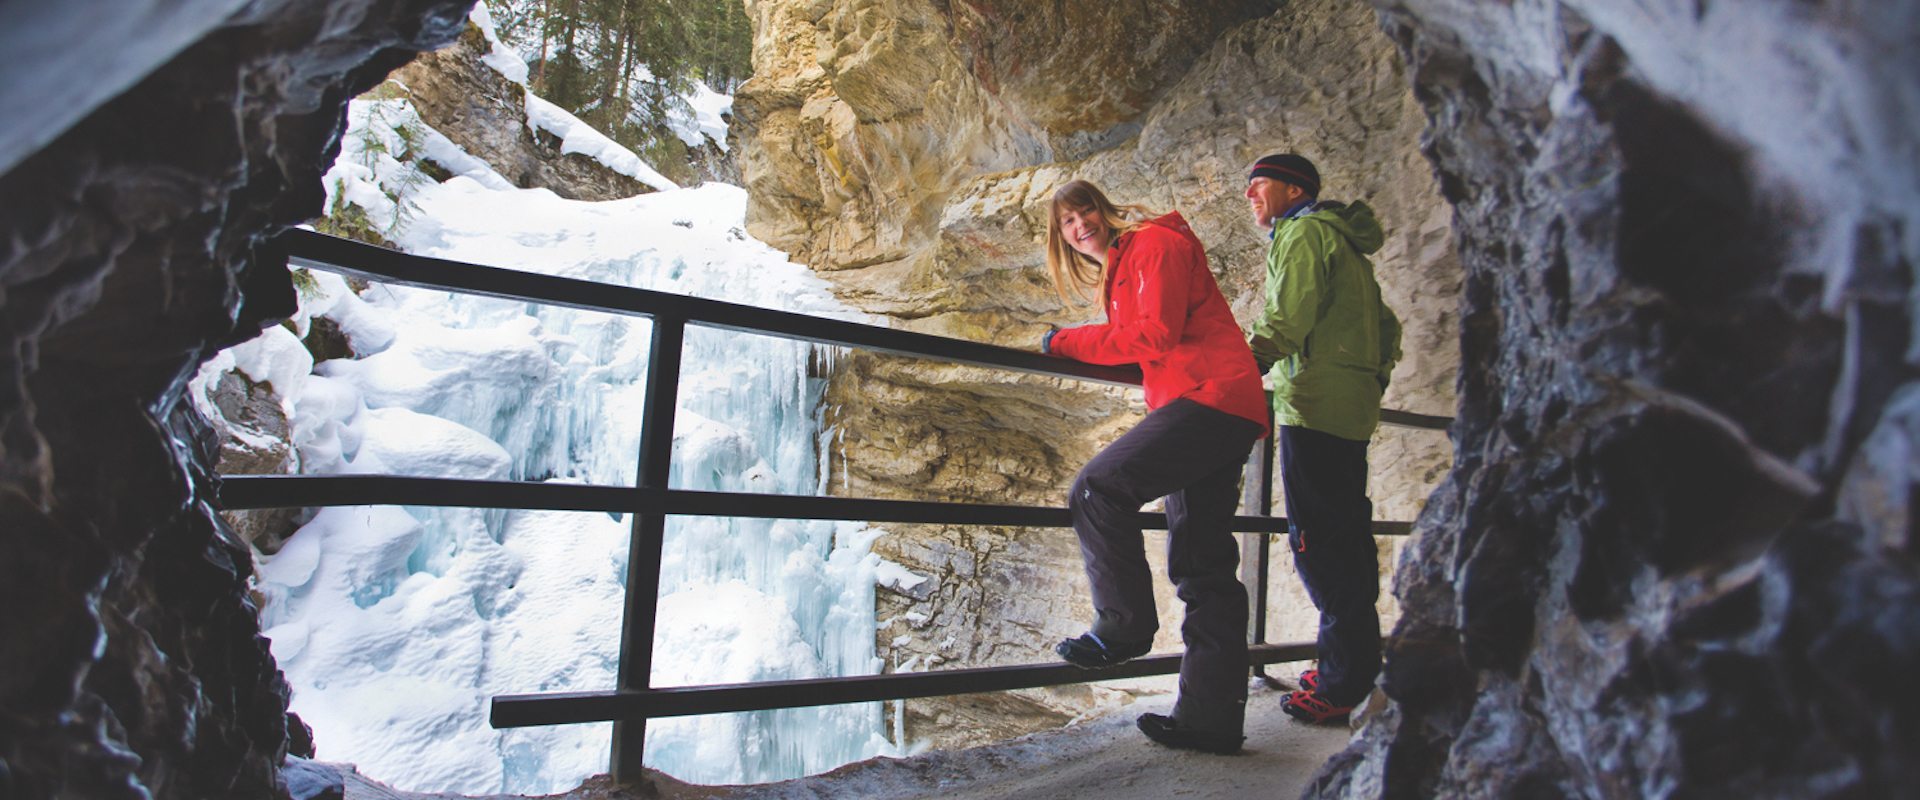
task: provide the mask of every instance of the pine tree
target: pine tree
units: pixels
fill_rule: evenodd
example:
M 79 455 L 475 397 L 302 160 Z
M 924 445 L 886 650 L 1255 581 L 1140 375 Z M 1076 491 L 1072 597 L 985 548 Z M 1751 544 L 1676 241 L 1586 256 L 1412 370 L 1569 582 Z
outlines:
M 671 177 L 687 169 L 688 151 L 664 124 L 670 113 L 688 114 L 682 99 L 696 79 L 723 93 L 733 92 L 749 76 L 752 32 L 743 0 L 486 0 L 503 42 L 528 56 L 530 89 L 635 151 Z
M 732 92 L 750 71 L 751 28 L 742 0 L 488 0 L 489 10 L 495 16 L 503 40 L 534 56 L 529 59 L 534 91 L 577 114 L 590 108 L 625 105 L 635 99 L 633 87 L 643 65 L 656 83 L 672 90 L 684 90 L 689 80 L 697 78 L 719 91 Z

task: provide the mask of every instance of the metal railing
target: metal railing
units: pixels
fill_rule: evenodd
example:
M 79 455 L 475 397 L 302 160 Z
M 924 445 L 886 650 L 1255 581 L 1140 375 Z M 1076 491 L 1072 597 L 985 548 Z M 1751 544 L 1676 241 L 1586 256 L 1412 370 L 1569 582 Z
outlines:
M 226 509 L 360 505 L 395 505 L 617 512 L 633 514 L 618 680 L 614 691 L 495 696 L 489 721 L 497 728 L 613 721 L 612 773 L 617 781 L 640 776 L 646 721 L 651 718 L 916 698 L 1069 684 L 1177 672 L 1180 654 L 1149 656 L 1107 670 L 1089 671 L 1058 663 L 724 685 L 656 688 L 650 685 L 664 527 L 668 515 L 1069 528 L 1071 518 L 1065 508 L 839 498 L 680 490 L 667 486 L 685 327 L 695 325 L 1035 374 L 1137 386 L 1138 369 L 1104 367 L 990 345 L 705 299 L 411 255 L 296 228 L 274 240 L 289 264 L 390 283 L 653 319 L 637 485 L 628 487 L 392 476 L 223 476 L 218 501 Z M 1244 539 L 1242 576 L 1255 586 L 1250 599 L 1250 663 L 1254 667 L 1315 657 L 1314 643 L 1270 644 L 1265 641 L 1268 535 Z M 1271 515 L 1271 436 L 1250 457 L 1243 502 L 1254 513 L 1233 518 L 1236 533 L 1284 533 L 1288 521 Z M 1383 424 L 1443 430 L 1451 419 L 1383 409 Z M 1375 535 L 1406 535 L 1408 522 L 1375 522 Z M 1165 514 L 1140 513 L 1142 527 L 1165 530 Z

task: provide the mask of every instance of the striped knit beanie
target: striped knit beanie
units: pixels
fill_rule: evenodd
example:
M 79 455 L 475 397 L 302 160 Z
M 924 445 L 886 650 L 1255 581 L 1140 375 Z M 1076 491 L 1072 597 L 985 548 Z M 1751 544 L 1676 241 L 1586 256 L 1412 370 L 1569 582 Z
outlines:
M 1288 183 L 1299 187 L 1310 197 L 1317 198 L 1320 188 L 1320 177 L 1312 162 L 1300 155 L 1288 153 L 1265 156 L 1256 161 L 1249 174 L 1248 180 L 1258 177 L 1266 177 Z

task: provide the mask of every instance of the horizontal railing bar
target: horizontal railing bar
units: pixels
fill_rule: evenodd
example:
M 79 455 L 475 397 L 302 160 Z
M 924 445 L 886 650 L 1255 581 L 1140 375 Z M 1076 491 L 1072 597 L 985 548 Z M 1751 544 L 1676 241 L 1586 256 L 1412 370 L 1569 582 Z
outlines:
M 1140 384 L 1138 368 L 1100 366 L 994 345 L 701 298 L 415 255 L 298 228 L 282 232 L 275 241 L 293 264 L 372 280 L 424 288 L 454 291 L 593 311 L 677 318 L 703 326 L 968 364 L 1123 385 Z M 1450 419 L 1384 408 L 1381 423 L 1421 429 L 1445 430 Z
M 947 670 L 929 672 L 686 687 L 674 687 L 628 692 L 557 693 L 495 696 L 491 702 L 490 723 L 496 729 L 816 706 L 992 692 L 1177 673 L 1182 655 L 1178 653 L 1145 657 L 1108 669 L 1088 670 L 1060 663 Z M 1316 658 L 1316 644 L 1306 643 L 1254 645 L 1248 648 L 1251 666 Z
M 1414 429 L 1446 431 L 1452 422 L 1450 417 L 1422 414 L 1400 410 L 1383 408 L 1380 412 L 1380 424 Z
M 1072 524 L 1065 508 L 742 493 L 380 475 L 269 476 L 222 476 L 217 500 L 223 510 L 293 507 L 396 505 L 666 514 L 670 515 L 1065 528 Z M 1235 516 L 1234 531 L 1280 533 L 1288 530 L 1285 517 Z M 1411 523 L 1382 521 L 1374 524 L 1375 535 L 1405 535 L 1411 531 Z M 1165 514 L 1141 512 L 1138 518 L 1145 529 L 1165 530 Z
M 276 238 L 292 264 L 389 283 L 453 291 L 595 311 L 655 317 L 674 317 L 702 326 L 963 363 L 1124 385 L 1139 385 L 1139 369 L 1100 366 L 1000 346 L 657 291 L 473 264 L 405 253 L 303 229 L 289 229 Z
M 631 513 L 642 504 L 638 488 L 560 483 L 541 483 L 382 475 L 222 475 L 217 494 L 217 505 L 223 510 L 389 505 Z

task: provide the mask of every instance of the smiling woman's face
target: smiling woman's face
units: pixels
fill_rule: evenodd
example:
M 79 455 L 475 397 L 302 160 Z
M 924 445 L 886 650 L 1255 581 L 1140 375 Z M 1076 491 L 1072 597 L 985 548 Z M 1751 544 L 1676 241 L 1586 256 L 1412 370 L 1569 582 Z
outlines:
M 1092 208 L 1079 209 L 1063 208 L 1059 215 L 1060 230 L 1070 247 L 1086 256 L 1104 262 L 1111 243 L 1111 230 L 1100 213 Z

